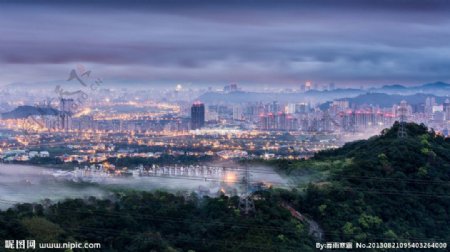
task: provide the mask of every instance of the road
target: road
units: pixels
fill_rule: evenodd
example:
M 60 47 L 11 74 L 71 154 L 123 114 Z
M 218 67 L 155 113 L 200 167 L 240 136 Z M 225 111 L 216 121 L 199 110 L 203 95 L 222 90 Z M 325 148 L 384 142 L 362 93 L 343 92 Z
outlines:
M 306 217 L 296 210 L 291 206 L 287 203 L 283 202 L 281 206 L 288 210 L 289 210 L 292 216 L 297 219 L 301 221 L 301 222 L 308 223 L 309 227 L 308 234 L 314 237 L 317 241 L 321 241 L 323 238 L 323 231 L 320 227 L 317 222 L 311 219 Z

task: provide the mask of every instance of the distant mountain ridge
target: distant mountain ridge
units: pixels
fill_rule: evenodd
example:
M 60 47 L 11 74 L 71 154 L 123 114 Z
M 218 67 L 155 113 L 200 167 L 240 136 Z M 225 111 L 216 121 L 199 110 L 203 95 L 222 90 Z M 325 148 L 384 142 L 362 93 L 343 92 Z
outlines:
M 381 88 L 373 88 L 368 90 L 358 89 L 345 89 L 325 90 L 321 91 L 317 90 L 312 90 L 305 92 L 275 93 L 253 92 L 235 91 L 237 92 L 208 92 L 196 98 L 206 103 L 216 103 L 221 100 L 224 103 L 268 102 L 274 101 L 293 102 L 310 102 L 323 103 L 334 100 L 344 98 L 358 102 L 359 98 L 363 103 L 363 99 L 369 99 L 364 102 L 373 104 L 376 102 L 368 102 L 374 98 L 378 97 L 378 103 L 382 103 L 385 106 L 390 106 L 404 99 L 408 102 L 414 103 L 418 103 L 418 100 L 423 98 L 423 102 L 427 96 L 435 96 L 434 94 L 438 93 L 441 95 L 438 99 L 444 99 L 444 97 L 450 95 L 450 84 L 443 82 L 435 82 L 416 86 L 408 87 L 398 84 L 381 86 Z
M 412 86 L 408 87 L 403 85 L 398 84 L 388 85 L 383 86 L 380 88 L 375 88 L 369 89 L 370 91 L 375 92 L 398 93 L 408 94 L 419 93 L 428 93 L 433 94 L 436 92 L 443 92 L 443 94 L 445 94 L 449 95 L 450 93 L 450 84 L 440 81 L 436 81 L 438 82 L 428 83 L 416 86 Z
M 407 87 L 399 84 L 394 84 L 392 85 L 385 85 L 380 88 L 382 89 L 407 89 Z
M 357 89 L 337 89 L 330 91 L 323 91 L 313 90 L 305 92 L 277 93 L 251 92 L 240 91 L 226 93 L 218 92 L 208 92 L 198 97 L 199 100 L 206 103 L 217 103 L 218 101 L 222 101 L 225 103 L 234 103 L 257 102 L 269 102 L 273 101 L 294 102 L 298 102 L 302 101 L 309 102 L 323 102 L 340 98 L 345 97 L 352 97 L 356 96 L 365 92 L 365 91 Z
M 25 106 L 20 106 L 13 110 L 14 111 L 7 112 L 0 114 L 1 118 L 4 119 L 17 119 L 26 118 L 30 116 L 45 115 L 58 115 L 59 111 L 56 109 L 49 107 L 38 107 L 34 106 L 24 105 Z
M 378 105 L 383 108 L 394 106 L 392 105 L 399 104 L 403 99 L 410 105 L 416 106 L 425 103 L 426 98 L 430 97 L 434 97 L 437 103 L 443 103 L 446 99 L 450 99 L 449 97 L 441 96 L 437 96 L 432 94 L 416 93 L 418 94 L 408 95 L 390 94 L 382 93 L 368 93 L 360 95 L 350 98 L 341 98 L 336 100 L 349 100 L 350 106 L 357 105 L 365 105 L 363 104 L 372 105 Z M 320 109 L 328 109 L 332 101 L 327 102 L 320 105 Z

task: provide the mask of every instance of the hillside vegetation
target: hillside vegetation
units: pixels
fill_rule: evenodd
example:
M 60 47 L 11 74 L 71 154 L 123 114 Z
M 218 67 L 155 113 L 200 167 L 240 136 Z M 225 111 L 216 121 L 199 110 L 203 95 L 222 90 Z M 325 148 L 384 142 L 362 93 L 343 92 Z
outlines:
M 404 138 L 397 137 L 399 124 L 395 124 L 392 128 L 384 130 L 380 135 L 369 139 L 350 143 L 338 149 L 320 152 L 306 163 L 329 164 L 330 174 L 325 181 L 310 184 L 305 195 L 294 200 L 298 208 L 308 213 L 322 225 L 326 233 L 327 240 L 348 241 L 450 241 L 450 140 L 436 134 L 423 125 L 411 124 L 406 125 L 408 136 Z M 303 168 L 303 164 L 292 163 L 288 165 L 291 171 Z

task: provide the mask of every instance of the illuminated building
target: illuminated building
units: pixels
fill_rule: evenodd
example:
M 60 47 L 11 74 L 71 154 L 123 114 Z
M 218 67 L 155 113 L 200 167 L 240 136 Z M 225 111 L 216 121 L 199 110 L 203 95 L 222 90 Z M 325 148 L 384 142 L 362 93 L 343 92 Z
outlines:
M 312 86 L 312 82 L 310 81 L 306 81 L 305 86 L 305 91 L 307 91 L 311 90 Z
M 443 105 L 443 109 L 445 117 L 445 120 L 450 121 L 450 100 L 448 99 L 446 99 Z
M 72 117 L 73 111 L 72 111 L 74 104 L 74 100 L 72 99 L 68 99 L 62 98 L 60 101 L 60 128 L 63 130 L 67 131 L 71 129 L 72 125 Z
M 194 103 L 191 108 L 191 129 L 195 130 L 204 127 L 205 123 L 205 108 L 204 104 L 198 101 Z
M 280 130 L 285 131 L 296 130 L 298 127 L 298 120 L 290 115 L 283 112 L 279 112 L 277 113 L 273 113 L 261 114 L 260 117 L 259 124 L 259 128 L 262 130 Z
M 276 113 L 281 111 L 281 107 L 279 103 L 276 101 L 271 102 L 273 103 L 266 104 L 266 111 L 270 113 Z
M 241 120 L 245 119 L 243 117 L 243 112 L 242 107 L 238 106 L 233 106 L 233 120 Z

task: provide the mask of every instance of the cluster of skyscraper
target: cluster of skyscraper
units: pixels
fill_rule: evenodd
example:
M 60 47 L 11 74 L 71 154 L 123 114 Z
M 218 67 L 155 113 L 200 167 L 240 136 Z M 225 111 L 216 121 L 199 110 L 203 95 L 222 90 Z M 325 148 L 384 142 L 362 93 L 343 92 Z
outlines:
M 255 129 L 269 131 L 348 132 L 355 132 L 388 127 L 396 121 L 412 121 L 418 123 L 423 123 L 439 131 L 447 132 L 450 124 L 450 101 L 447 99 L 438 103 L 435 97 L 429 96 L 424 102 L 408 104 L 405 100 L 390 107 L 382 107 L 378 105 L 356 104 L 350 104 L 349 99 L 341 99 L 335 100 L 325 107 L 321 104 L 314 105 L 309 102 L 289 103 L 282 103 L 275 101 L 266 103 L 258 102 L 235 103 L 220 101 L 213 103 L 205 104 L 199 101 L 192 103 L 185 104 L 180 112 L 162 113 L 158 116 L 147 115 L 135 117 L 131 116 L 118 116 L 114 118 L 104 118 L 93 115 L 95 114 L 74 115 L 74 99 L 60 99 L 57 115 L 46 115 L 41 117 L 46 128 L 50 130 L 60 130 L 64 131 L 77 130 L 126 131 L 176 131 L 197 130 L 205 127 L 207 122 L 209 128 L 230 126 L 234 128 L 247 129 Z M 239 91 L 237 85 L 233 84 L 226 87 L 229 92 Z M 309 86 L 308 81 L 305 86 Z
M 281 104 L 276 101 L 268 103 L 226 104 L 213 104 L 206 106 L 202 103 L 198 102 L 194 103 L 191 108 L 191 129 L 198 129 L 204 126 L 205 120 L 212 126 L 219 124 L 235 122 L 244 127 L 249 128 L 253 126 L 260 130 L 277 131 L 296 131 L 296 130 L 313 132 L 317 131 L 330 132 L 340 131 L 349 132 L 363 131 L 388 127 L 396 121 L 413 121 L 419 123 L 431 124 L 437 129 L 444 129 L 448 128 L 446 122 L 450 122 L 450 103 L 448 99 L 443 104 L 437 104 L 435 98 L 431 97 L 426 99 L 422 106 L 416 104 L 411 105 L 403 101 L 391 107 L 385 107 L 383 108 L 378 105 L 362 105 L 350 104 L 349 99 L 341 99 L 333 101 L 326 109 L 306 103 L 287 103 Z

